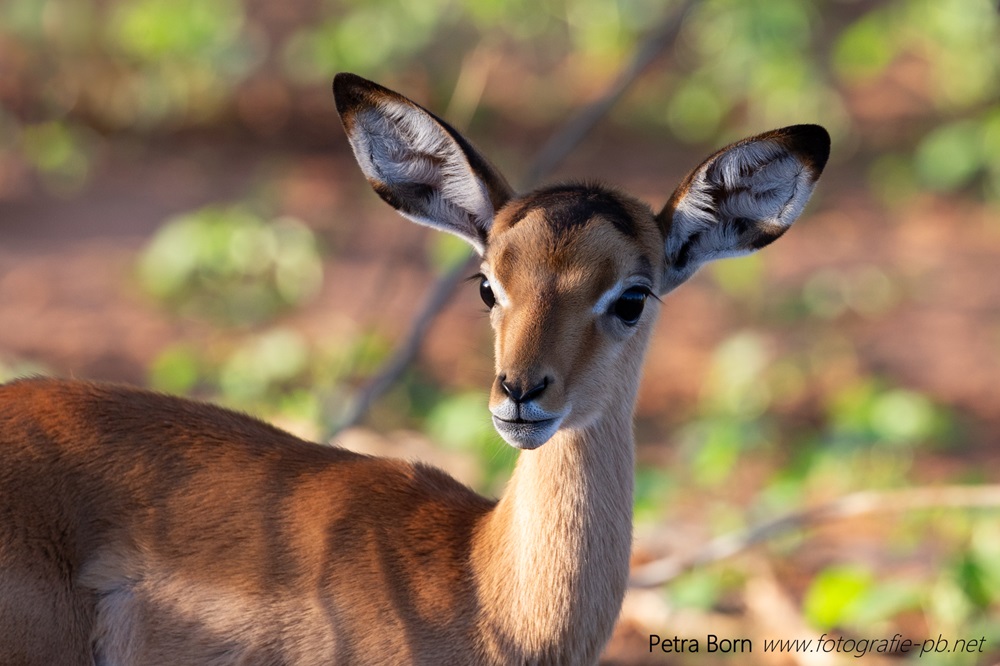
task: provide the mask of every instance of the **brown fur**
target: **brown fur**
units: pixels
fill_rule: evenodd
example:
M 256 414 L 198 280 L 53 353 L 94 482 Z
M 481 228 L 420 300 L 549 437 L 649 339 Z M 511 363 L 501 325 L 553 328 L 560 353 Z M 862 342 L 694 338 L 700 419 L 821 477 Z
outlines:
M 303 442 L 252 418 L 211 406 L 124 387 L 38 379 L 19 381 L 0 388 L 0 648 L 5 655 L 18 644 L 30 645 L 33 627 L 39 630 L 39 645 L 63 646 L 63 652 L 25 663 L 77 663 L 81 648 L 93 640 L 115 642 L 115 623 L 126 622 L 142 639 L 120 657 L 123 663 L 235 663 L 237 655 L 293 663 L 350 663 L 407 661 L 462 660 L 462 652 L 442 651 L 441 631 L 446 627 L 449 638 L 469 633 L 476 609 L 467 571 L 471 533 L 492 504 L 434 468 L 369 457 Z M 14 637 L 4 629 L 21 624 L 26 609 L 44 609 L 51 622 L 69 625 L 59 630 L 27 621 Z M 52 588 L 63 590 L 56 601 Z

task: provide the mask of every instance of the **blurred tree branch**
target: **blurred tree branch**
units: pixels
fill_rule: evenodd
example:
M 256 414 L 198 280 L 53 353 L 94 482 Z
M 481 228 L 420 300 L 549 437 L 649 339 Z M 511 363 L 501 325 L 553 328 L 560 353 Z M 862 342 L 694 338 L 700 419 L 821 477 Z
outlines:
M 636 588 L 648 588 L 663 585 L 696 568 L 731 557 L 764 542 L 792 531 L 806 529 L 822 523 L 864 515 L 922 510 L 968 508 L 1000 508 L 1000 485 L 981 486 L 950 486 L 915 488 L 885 491 L 863 491 L 850 494 L 824 504 L 770 520 L 738 533 L 723 535 L 712 540 L 693 553 L 672 555 L 643 564 L 633 569 L 630 586 Z
M 601 97 L 582 110 L 542 147 L 528 170 L 521 184 L 521 189 L 529 189 L 553 171 L 565 159 L 587 134 L 612 108 L 647 67 L 675 42 L 685 19 L 696 0 L 684 0 L 681 4 L 654 30 L 640 43 L 631 59 Z M 439 279 L 403 341 L 364 388 L 360 390 L 341 422 L 333 427 L 328 438 L 333 438 L 340 432 L 359 423 L 375 401 L 385 393 L 400 377 L 416 356 L 430 326 L 449 301 L 458 283 L 478 264 L 478 256 L 472 255 L 454 267 Z
M 639 44 L 631 60 L 623 69 L 601 97 L 583 109 L 566 124 L 561 131 L 552 137 L 540 150 L 521 183 L 522 189 L 530 189 L 558 167 L 593 127 L 607 114 L 642 73 L 649 66 L 676 41 L 686 16 L 694 4 L 694 0 L 686 0 Z

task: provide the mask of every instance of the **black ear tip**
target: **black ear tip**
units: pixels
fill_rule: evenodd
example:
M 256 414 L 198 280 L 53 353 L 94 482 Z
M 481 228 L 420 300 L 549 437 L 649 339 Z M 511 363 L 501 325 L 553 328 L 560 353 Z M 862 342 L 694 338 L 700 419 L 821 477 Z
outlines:
M 342 72 L 335 75 L 332 86 L 336 107 L 340 114 L 362 102 L 366 92 L 376 85 L 372 82 L 352 73 Z
M 788 137 L 795 150 L 808 159 L 811 165 L 815 169 L 817 178 L 824 168 L 829 158 L 831 147 L 831 139 L 829 133 L 824 127 L 813 124 L 803 124 L 787 128 Z
M 332 84 L 332 89 L 335 96 L 339 96 L 347 91 L 348 88 L 355 84 L 359 77 L 354 74 L 346 72 L 340 72 L 335 75 Z

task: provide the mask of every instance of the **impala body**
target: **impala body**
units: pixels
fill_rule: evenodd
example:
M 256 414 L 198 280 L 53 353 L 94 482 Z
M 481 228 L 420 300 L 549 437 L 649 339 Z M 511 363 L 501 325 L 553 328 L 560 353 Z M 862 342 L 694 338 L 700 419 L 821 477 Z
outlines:
M 248 416 L 213 406 L 127 387 L 50 379 L 25 379 L 0 387 L 0 664 L 584 664 L 596 662 L 618 616 L 628 577 L 634 464 L 632 414 L 644 353 L 663 295 L 688 278 L 706 261 L 755 251 L 783 234 L 802 210 L 829 155 L 829 138 L 822 128 L 806 125 L 777 130 L 731 145 L 692 170 L 659 213 L 623 192 L 597 185 L 558 185 L 521 195 L 454 129 L 408 99 L 359 77 L 342 73 L 334 82 L 336 102 L 358 163 L 377 193 L 407 218 L 464 237 L 482 257 L 480 288 L 495 334 L 496 371 L 487 412 L 504 440 L 523 451 L 501 500 L 484 499 L 435 468 L 307 443 Z

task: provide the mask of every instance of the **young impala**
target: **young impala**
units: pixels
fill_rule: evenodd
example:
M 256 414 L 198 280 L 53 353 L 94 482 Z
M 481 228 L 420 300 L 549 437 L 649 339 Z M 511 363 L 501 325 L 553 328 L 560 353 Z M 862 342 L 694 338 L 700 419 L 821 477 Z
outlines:
M 485 499 L 434 468 L 305 442 L 245 415 L 204 404 L 121 386 L 35 378 L 0 386 L 0 663 L 37 665 L 188 664 L 584 664 L 596 661 L 616 622 L 628 578 L 633 490 L 632 414 L 644 352 L 660 307 L 659 297 L 689 278 L 706 261 L 755 251 L 782 235 L 804 208 L 829 154 L 829 136 L 820 126 L 792 126 L 747 139 L 714 154 L 687 176 L 658 215 L 633 197 L 600 185 L 557 185 L 519 196 L 464 137 L 438 118 L 397 93 L 348 73 L 334 79 L 335 101 L 360 167 L 379 195 L 411 220 L 459 235 L 482 256 L 479 288 L 494 328 L 496 373 L 488 402 L 494 426 L 507 443 L 523 451 L 501 500 Z

